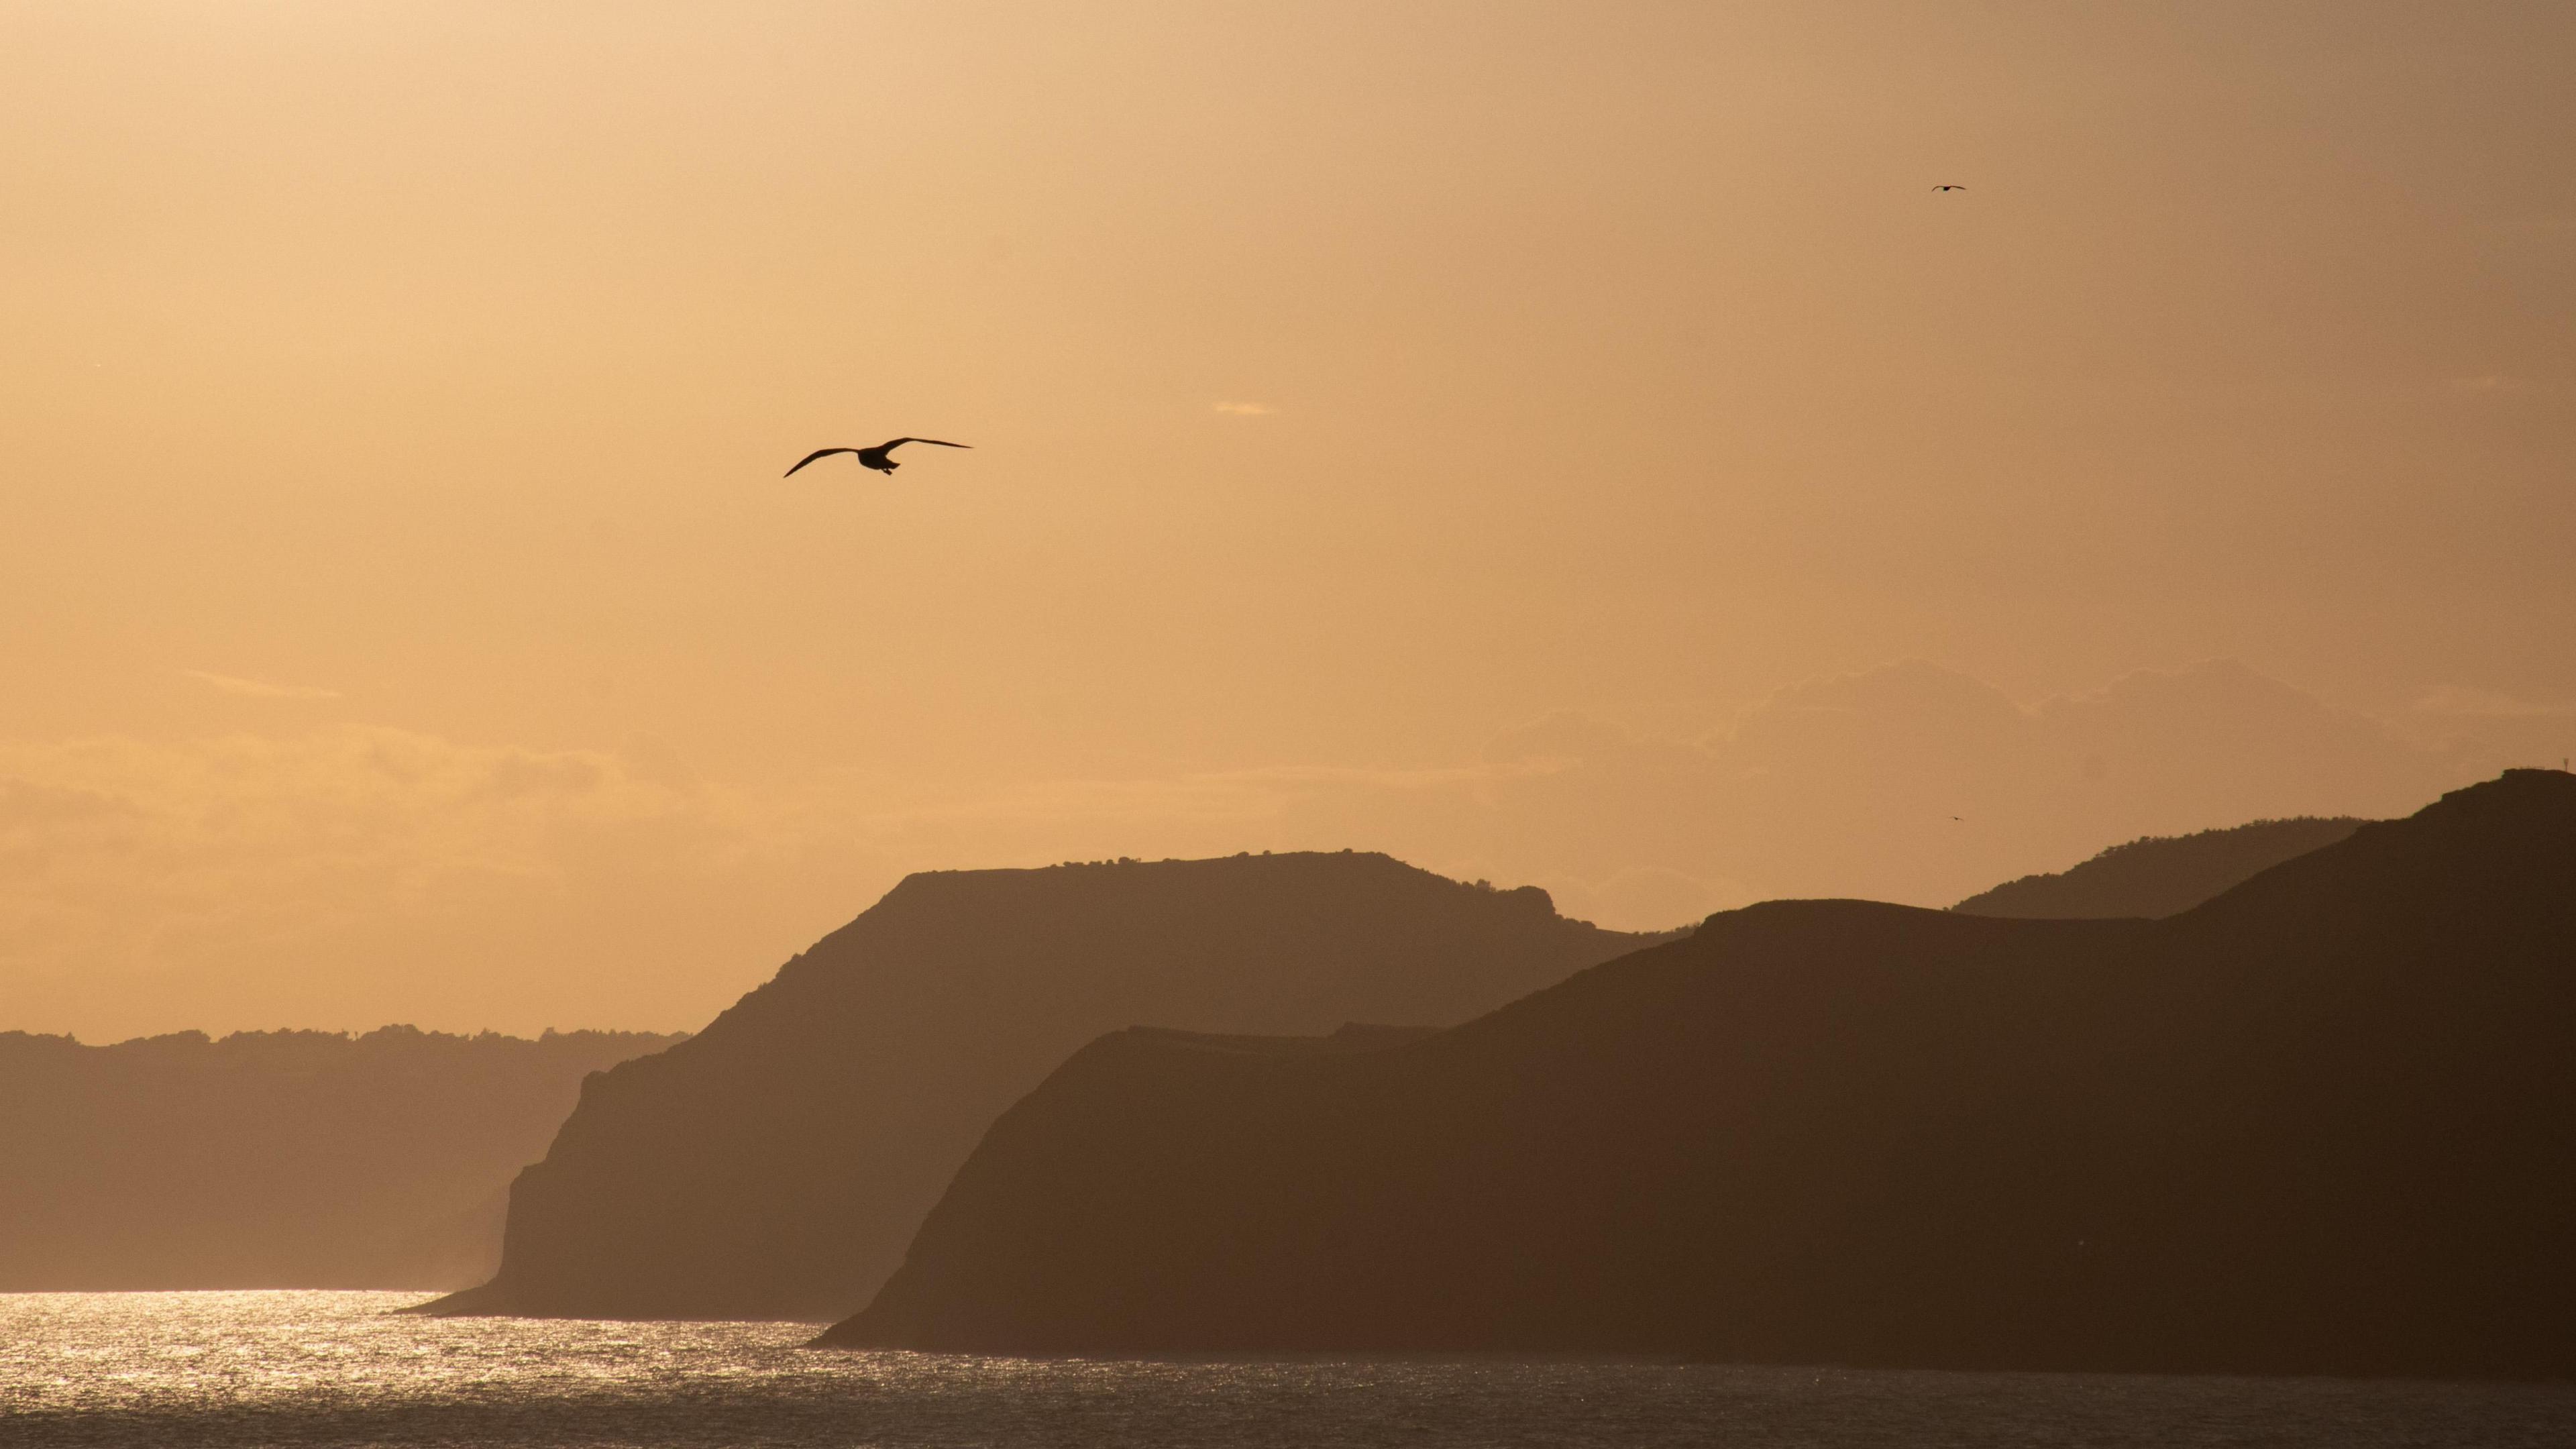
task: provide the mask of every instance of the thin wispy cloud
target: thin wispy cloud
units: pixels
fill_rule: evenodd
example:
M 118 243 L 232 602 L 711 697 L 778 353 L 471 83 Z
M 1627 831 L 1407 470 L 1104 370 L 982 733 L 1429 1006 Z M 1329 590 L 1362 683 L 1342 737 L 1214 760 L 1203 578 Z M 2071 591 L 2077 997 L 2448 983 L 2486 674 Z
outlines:
M 2529 380 L 2502 374 L 2484 374 L 2452 379 L 2450 385 L 2455 392 L 2477 394 L 2517 393 L 2528 391 L 2532 385 Z
M 316 700 L 338 699 L 342 697 L 338 691 L 314 686 L 281 684 L 201 670 L 189 669 L 180 671 L 182 675 L 225 693 L 250 698 Z
M 1261 403 L 1245 401 L 1219 401 L 1212 404 L 1212 408 L 1217 413 L 1236 416 L 1264 416 L 1273 414 L 1273 408 Z

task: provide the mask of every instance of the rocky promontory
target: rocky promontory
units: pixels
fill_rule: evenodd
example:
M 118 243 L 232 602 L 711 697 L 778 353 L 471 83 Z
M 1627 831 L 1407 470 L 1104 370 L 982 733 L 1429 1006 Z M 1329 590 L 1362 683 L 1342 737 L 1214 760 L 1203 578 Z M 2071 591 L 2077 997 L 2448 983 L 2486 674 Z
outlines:
M 786 966 L 684 1045 L 593 1079 L 547 1154 L 513 1185 L 504 1260 L 492 1282 L 442 1301 L 432 1311 L 570 1316 L 834 1319 L 866 1302 L 986 1126 L 1082 1044 L 1103 1032 L 1140 1024 L 1221 1033 L 1329 1033 L 1349 1022 L 1441 1026 L 1461 1021 L 1632 948 L 1642 940 L 1557 916 L 1544 892 L 1463 885 L 1376 854 L 1337 852 L 919 874 Z

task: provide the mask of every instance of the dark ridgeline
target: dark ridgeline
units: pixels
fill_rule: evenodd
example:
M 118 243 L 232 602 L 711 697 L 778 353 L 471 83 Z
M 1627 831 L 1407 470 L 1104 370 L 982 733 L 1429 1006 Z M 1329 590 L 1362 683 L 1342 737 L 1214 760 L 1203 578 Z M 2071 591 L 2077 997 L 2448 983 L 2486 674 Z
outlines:
M 545 1158 L 512 1187 L 504 1263 L 492 1283 L 434 1304 L 429 1311 L 567 1316 L 833 1319 L 863 1304 L 893 1268 L 922 1217 L 993 1118 L 1093 1036 L 1139 1022 L 1226 1032 L 1323 1032 L 1350 1021 L 1451 1025 L 1645 941 L 1557 916 L 1545 892 L 1461 885 L 1376 854 L 1343 852 L 915 874 L 679 1047 L 592 1080 Z
M 2366 822 L 2358 819 L 2307 817 L 2264 821 L 2177 837 L 2145 837 L 2112 847 L 2064 872 L 2024 876 L 1963 900 L 1949 909 L 1973 915 L 2025 918 L 2160 918 L 2184 912 L 2277 864 L 2344 839 Z
M 900 1273 L 824 1343 L 990 1352 L 1477 1350 L 1681 1354 L 1725 1360 L 1964 1368 L 2549 1377 L 2576 1367 L 2576 777 L 2516 771 L 2277 866 L 2194 910 L 2162 921 L 1995 919 L 1850 901 L 1775 902 L 1717 916 L 1690 937 L 1633 954 L 1448 1032 L 1368 1053 L 1330 1055 L 1129 1030 L 1095 1041 L 1000 1118 L 922 1228 Z
M 575 1101 L 583 1075 L 671 1044 L 677 1036 L 579 1031 L 529 1040 L 489 1034 L 466 1038 L 393 1025 L 361 1036 L 305 1031 L 239 1033 L 214 1041 L 197 1031 L 91 1047 L 66 1037 L 0 1033 L 0 1291 L 262 1288 L 449 1288 L 485 1277 L 499 1257 L 502 1199 L 513 1173 L 537 1155 Z

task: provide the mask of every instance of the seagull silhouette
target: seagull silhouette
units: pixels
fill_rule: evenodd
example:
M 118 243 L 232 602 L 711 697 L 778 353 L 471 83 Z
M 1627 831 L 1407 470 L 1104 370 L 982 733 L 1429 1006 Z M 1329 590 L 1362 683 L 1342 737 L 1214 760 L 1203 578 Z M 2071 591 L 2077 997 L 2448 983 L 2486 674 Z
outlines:
M 1932 188 L 1935 192 L 1962 191 L 1966 189 L 1963 185 L 1951 184 L 1940 184 Z
M 864 467 L 891 475 L 899 465 L 890 456 L 892 450 L 907 443 L 925 443 L 954 448 L 968 448 L 972 446 L 928 438 L 899 437 L 871 448 L 836 447 L 820 449 L 808 455 L 788 470 L 784 476 L 790 476 L 816 460 L 838 453 L 853 453 Z

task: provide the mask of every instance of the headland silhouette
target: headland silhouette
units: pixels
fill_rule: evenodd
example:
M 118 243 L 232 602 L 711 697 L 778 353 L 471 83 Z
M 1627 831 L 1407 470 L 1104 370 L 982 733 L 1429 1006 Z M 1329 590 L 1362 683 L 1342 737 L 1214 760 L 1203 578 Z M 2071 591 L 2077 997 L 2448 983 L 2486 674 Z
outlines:
M 0 1291 L 231 1288 L 440 1288 L 479 1281 L 497 1262 L 506 1185 L 572 1107 L 585 1075 L 672 1044 L 670 1034 L 575 1031 L 529 1040 L 488 1033 L 468 1038 L 395 1025 L 358 1036 L 312 1031 L 241 1032 L 217 1040 L 192 1031 L 92 1047 L 63 1036 L 0 1035 Z

